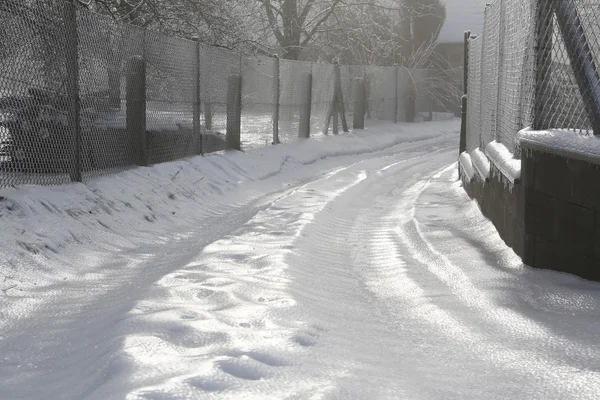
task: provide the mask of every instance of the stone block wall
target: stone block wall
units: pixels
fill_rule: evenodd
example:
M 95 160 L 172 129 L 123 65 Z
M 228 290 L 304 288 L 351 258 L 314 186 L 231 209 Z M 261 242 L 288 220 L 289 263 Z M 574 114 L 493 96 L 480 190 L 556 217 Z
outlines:
M 600 170 L 597 165 L 556 155 L 534 151 L 523 152 L 522 158 L 523 184 L 525 192 L 524 201 L 525 251 L 522 257 L 526 264 L 535 267 L 567 272 L 589 279 L 600 281 Z
M 592 280 L 600 281 L 600 166 L 586 162 L 532 150 L 524 151 L 521 158 L 521 180 L 516 182 L 511 187 L 503 183 L 502 175 L 492 167 L 493 172 L 488 180 L 474 179 L 470 181 L 463 180 L 465 190 L 469 196 L 477 201 L 482 212 L 495 226 L 500 236 L 528 266 L 570 273 Z

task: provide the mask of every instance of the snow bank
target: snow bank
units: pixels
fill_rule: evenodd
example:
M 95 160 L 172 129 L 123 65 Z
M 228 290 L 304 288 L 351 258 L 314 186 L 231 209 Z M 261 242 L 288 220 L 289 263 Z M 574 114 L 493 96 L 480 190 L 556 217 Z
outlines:
M 291 185 L 311 179 L 334 166 L 335 157 L 380 151 L 391 154 L 400 151 L 392 146 L 424 141 L 446 135 L 456 137 L 457 123 L 452 121 L 439 123 L 379 125 L 360 132 L 335 136 L 321 136 L 288 144 L 254 149 L 247 152 L 227 152 L 195 157 L 149 167 L 141 167 L 83 184 L 70 184 L 54 187 L 25 186 L 0 189 L 0 216 L 3 228 L 0 232 L 0 329 L 4 322 L 24 313 L 13 307 L 19 302 L 19 308 L 30 309 L 52 295 L 59 296 L 67 282 L 97 282 L 101 276 L 123 273 L 121 268 L 134 269 L 139 262 L 135 260 L 125 267 L 116 261 L 120 252 L 147 246 L 148 255 L 163 243 L 192 236 L 208 222 L 216 236 L 226 234 L 232 225 L 222 221 L 230 214 L 239 219 L 250 217 L 231 214 L 243 206 L 256 205 L 246 209 L 256 209 L 266 194 L 280 192 Z M 51 287 L 55 294 L 45 292 L 41 287 Z M 97 291 L 109 289 L 92 285 Z M 313 164 L 312 168 L 299 168 Z
M 502 144 L 496 141 L 493 141 L 486 146 L 485 153 L 495 167 L 508 179 L 510 183 L 514 183 L 515 181 L 520 179 L 521 173 L 521 162 L 519 159 L 515 159 L 512 153 Z
M 490 163 L 486 155 L 478 148 L 471 152 L 472 163 L 482 180 L 488 180 L 490 175 Z
M 595 164 L 600 164 L 600 140 L 594 136 L 583 136 L 575 132 L 567 130 L 553 130 L 535 131 L 530 128 L 526 128 L 519 132 L 518 137 L 522 148 L 558 155 L 563 157 L 570 158 Z
M 460 166 L 463 172 L 468 179 L 469 181 L 473 179 L 475 175 L 475 173 L 471 159 L 470 155 L 466 151 L 460 154 L 459 160 Z

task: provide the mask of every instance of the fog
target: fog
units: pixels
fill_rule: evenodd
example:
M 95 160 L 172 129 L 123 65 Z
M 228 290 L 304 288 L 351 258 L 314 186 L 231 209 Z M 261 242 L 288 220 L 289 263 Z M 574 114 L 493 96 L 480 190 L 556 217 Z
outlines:
M 475 34 L 479 34 L 482 32 L 484 15 L 484 11 L 486 3 L 490 3 L 492 0 L 445 0 L 447 8 L 447 17 L 443 27 L 439 38 L 441 42 L 454 42 L 463 40 L 464 31 L 469 30 Z

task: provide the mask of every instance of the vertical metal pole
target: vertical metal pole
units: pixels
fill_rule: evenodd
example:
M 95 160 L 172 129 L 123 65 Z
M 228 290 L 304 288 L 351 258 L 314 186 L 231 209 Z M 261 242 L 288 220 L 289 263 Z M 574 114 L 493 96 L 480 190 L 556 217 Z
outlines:
M 469 58 L 469 46 L 470 32 L 466 31 L 464 37 L 464 51 L 463 70 L 464 74 L 463 79 L 463 95 L 461 101 L 461 127 L 459 147 L 459 155 L 466 151 L 467 123 L 468 90 L 468 80 Z
M 239 75 L 229 76 L 228 82 L 227 103 L 227 119 L 226 146 L 227 150 L 241 150 L 241 87 L 242 81 Z
M 365 115 L 365 82 L 363 78 L 354 78 L 354 83 L 353 91 L 354 99 L 353 129 L 364 129 Z
M 398 123 L 398 105 L 399 101 L 398 96 L 398 89 L 399 81 L 398 83 L 399 69 L 398 64 L 394 64 L 395 77 L 394 82 L 394 89 L 395 91 L 393 105 L 394 105 L 394 109 L 393 113 L 394 123 Z
M 279 133 L 279 124 L 280 102 L 280 58 L 276 55 L 274 56 L 273 73 L 273 91 L 272 96 L 273 108 L 272 113 L 273 135 L 273 144 L 280 144 Z
M 536 5 L 536 19 L 535 23 L 536 31 L 536 42 L 534 47 L 535 55 L 535 77 L 533 129 L 538 130 L 546 128 L 547 120 L 545 106 L 548 102 L 548 98 L 551 94 L 550 84 L 551 74 L 552 53 L 553 17 L 551 4 L 544 0 L 537 0 Z
M 78 47 L 77 11 L 71 0 L 70 2 L 64 4 L 65 10 L 65 30 L 67 45 L 66 69 L 67 71 L 67 85 L 69 104 L 69 118 L 70 126 L 73 137 L 73 151 L 72 155 L 74 162 L 69 172 L 71 180 L 75 182 L 82 182 L 82 164 L 81 160 L 82 156 L 82 136 L 80 116 L 79 78 Z
M 138 165 L 144 166 L 148 166 L 148 160 L 146 124 L 146 73 L 145 60 L 139 56 L 134 56 L 129 61 L 127 67 L 126 96 L 126 126 L 127 132 L 135 137 L 137 145 Z
M 500 141 L 502 125 L 501 122 L 503 110 L 501 99 L 502 99 L 503 74 L 504 68 L 503 64 L 504 62 L 504 39 L 506 36 L 505 26 L 506 10 L 506 2 L 503 0 L 499 0 L 500 2 L 499 36 L 497 40 L 498 50 L 498 71 L 496 97 L 497 105 L 496 103 L 495 118 L 495 125 L 491 128 L 495 130 L 495 140 Z M 513 134 L 513 132 L 506 132 L 509 134 Z
M 488 18 L 486 18 L 488 14 L 490 4 L 486 4 L 484 16 L 484 22 L 482 35 L 480 40 L 482 41 L 480 59 L 480 75 L 479 73 L 480 81 L 480 104 L 479 108 L 480 112 L 478 118 L 478 123 L 479 125 L 477 131 L 479 135 L 479 146 L 482 150 L 485 149 L 485 143 L 483 143 L 483 122 L 484 118 L 488 118 L 490 116 L 483 116 L 485 108 L 485 99 L 483 95 L 485 83 L 484 74 L 485 71 L 484 68 L 486 57 L 486 47 L 490 39 L 495 40 L 497 38 L 490 38 L 486 34 L 486 27 L 488 24 Z
M 311 117 L 312 95 L 312 73 L 304 73 L 301 80 L 301 88 L 306 88 L 303 92 L 302 107 L 300 114 L 299 127 L 299 138 L 310 138 L 310 123 Z
M 466 149 L 467 118 L 467 103 L 468 99 L 466 94 L 462 96 L 461 103 L 461 130 L 459 146 L 459 157 Z
M 581 96 L 585 105 L 590 122 L 595 135 L 600 135 L 600 76 L 597 69 L 594 52 L 590 45 L 576 5 L 573 0 L 551 0 L 559 27 L 561 31 L 570 62 L 574 72 Z M 595 27 L 598 21 L 594 21 Z
M 464 35 L 464 50 L 463 73 L 463 92 L 465 95 L 468 94 L 468 82 L 469 60 L 469 40 L 471 35 L 470 31 L 466 31 Z
M 195 78 L 195 99 L 193 111 L 193 129 L 194 135 L 197 139 L 197 154 L 202 154 L 203 150 L 203 136 L 201 130 L 200 118 L 201 108 L 201 102 L 200 79 L 200 43 L 201 42 L 197 41 L 196 46 L 196 54 L 195 61 L 196 65 Z

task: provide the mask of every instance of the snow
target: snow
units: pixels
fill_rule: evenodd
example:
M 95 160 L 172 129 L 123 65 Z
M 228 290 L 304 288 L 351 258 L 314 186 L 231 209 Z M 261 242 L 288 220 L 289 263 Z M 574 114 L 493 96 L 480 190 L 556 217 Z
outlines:
M 472 163 L 479 176 L 483 181 L 487 181 L 490 176 L 490 163 L 486 155 L 478 148 L 471 152 L 471 157 Z
M 507 178 L 510 183 L 514 184 L 514 182 L 520 179 L 521 173 L 521 163 L 520 159 L 516 159 L 513 155 L 503 144 L 496 141 L 493 141 L 487 145 L 485 149 L 485 153 L 493 165 L 501 172 L 503 176 Z
M 535 131 L 530 128 L 526 128 L 519 132 L 518 137 L 522 148 L 558 155 L 563 157 L 570 158 L 595 164 L 600 164 L 600 140 L 594 136 L 585 136 L 581 135 L 576 132 L 567 130 L 549 130 Z
M 1 190 L 0 214 L 3 221 L 0 308 L 0 398 L 5 399 L 240 399 L 319 398 L 410 399 L 463 398 L 596 399 L 600 393 L 598 334 L 600 286 L 565 274 L 530 269 L 502 242 L 493 226 L 464 192 L 456 169 L 459 123 L 455 122 L 384 125 L 360 133 L 326 137 L 248 151 L 218 154 L 133 170 L 83 185 L 73 184 L 55 188 L 23 187 Z
M 473 179 L 475 175 L 475 173 L 471 159 L 470 155 L 466 151 L 462 153 L 461 152 L 459 159 L 460 166 L 463 172 L 468 179 L 469 181 Z

